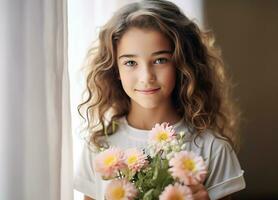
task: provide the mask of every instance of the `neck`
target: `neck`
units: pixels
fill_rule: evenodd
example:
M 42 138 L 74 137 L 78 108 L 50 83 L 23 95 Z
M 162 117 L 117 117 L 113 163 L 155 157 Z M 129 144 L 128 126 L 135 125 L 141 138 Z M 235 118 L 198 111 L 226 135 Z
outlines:
M 172 125 L 178 122 L 181 118 L 177 113 L 173 106 L 172 105 L 166 106 L 162 106 L 155 108 L 144 108 L 140 106 L 136 105 L 137 106 L 131 105 L 131 109 L 127 117 L 128 124 L 135 128 L 146 130 L 149 130 L 153 128 L 156 123 L 168 122 L 171 126 Z

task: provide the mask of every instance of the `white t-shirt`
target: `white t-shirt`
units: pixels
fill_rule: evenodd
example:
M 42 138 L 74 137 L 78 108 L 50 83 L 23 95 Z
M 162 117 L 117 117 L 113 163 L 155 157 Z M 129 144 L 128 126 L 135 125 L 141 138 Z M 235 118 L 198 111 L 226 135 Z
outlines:
M 245 182 L 243 176 L 243 171 L 241 168 L 236 155 L 229 143 L 221 139 L 217 138 L 211 133 L 208 130 L 206 133 L 196 137 L 197 135 L 191 135 L 187 130 L 186 125 L 183 120 L 182 120 L 172 126 L 177 132 L 182 131 L 186 131 L 186 150 L 195 152 L 198 155 L 202 156 L 208 168 L 208 174 L 204 184 L 212 200 L 221 198 L 245 188 Z M 104 194 L 106 186 L 110 181 L 103 181 L 98 173 L 95 173 L 95 168 L 93 164 L 93 161 L 95 153 L 91 151 L 87 145 L 85 144 L 81 157 L 78 169 L 77 169 L 74 180 L 74 188 L 86 195 L 96 200 L 104 200 Z M 129 126 L 125 117 L 124 117 L 119 120 L 119 127 L 116 133 L 108 137 L 108 141 L 111 146 L 116 146 L 125 149 L 133 147 L 142 149 L 147 146 L 148 130 L 142 130 Z

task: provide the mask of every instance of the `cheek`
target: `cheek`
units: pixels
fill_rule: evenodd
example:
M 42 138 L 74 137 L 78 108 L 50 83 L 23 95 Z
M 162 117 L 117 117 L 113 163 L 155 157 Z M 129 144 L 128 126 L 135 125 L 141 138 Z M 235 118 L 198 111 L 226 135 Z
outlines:
M 176 78 L 176 73 L 174 68 L 169 68 L 171 69 L 166 70 L 163 72 L 163 76 L 161 76 L 161 82 L 163 82 L 164 88 L 165 86 L 168 90 L 172 90 L 175 86 Z
M 120 72 L 120 76 L 122 85 L 125 90 L 129 90 L 130 87 L 133 86 L 134 79 L 132 75 L 132 74 L 125 72 Z

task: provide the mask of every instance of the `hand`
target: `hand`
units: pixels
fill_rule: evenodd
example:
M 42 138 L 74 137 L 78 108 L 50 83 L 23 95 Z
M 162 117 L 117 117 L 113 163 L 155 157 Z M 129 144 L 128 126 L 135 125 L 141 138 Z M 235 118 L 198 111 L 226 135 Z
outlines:
M 203 184 L 198 183 L 196 184 L 187 186 L 190 188 L 190 189 L 192 193 L 193 199 L 194 200 L 210 200 L 208 193 L 206 189 Z

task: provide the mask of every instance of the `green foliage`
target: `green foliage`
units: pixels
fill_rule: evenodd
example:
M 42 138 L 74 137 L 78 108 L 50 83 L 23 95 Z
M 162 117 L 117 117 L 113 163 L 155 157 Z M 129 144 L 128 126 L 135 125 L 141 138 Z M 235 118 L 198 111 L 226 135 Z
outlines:
M 159 196 L 166 186 L 174 182 L 174 180 L 168 170 L 169 166 L 169 163 L 167 159 L 161 159 L 160 155 L 156 155 L 152 160 L 151 158 L 147 168 L 135 174 L 133 182 L 139 190 L 139 194 L 137 199 L 149 200 L 158 199 Z

